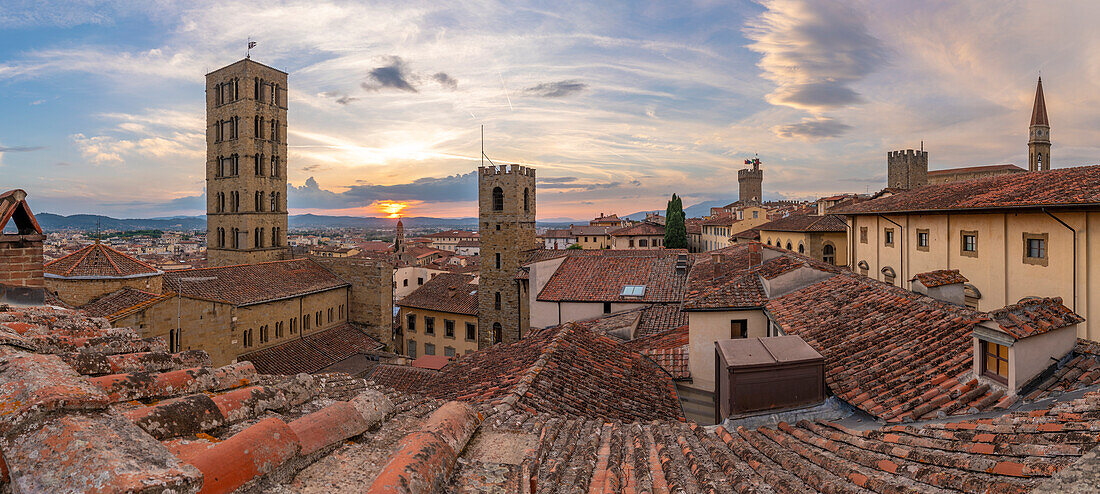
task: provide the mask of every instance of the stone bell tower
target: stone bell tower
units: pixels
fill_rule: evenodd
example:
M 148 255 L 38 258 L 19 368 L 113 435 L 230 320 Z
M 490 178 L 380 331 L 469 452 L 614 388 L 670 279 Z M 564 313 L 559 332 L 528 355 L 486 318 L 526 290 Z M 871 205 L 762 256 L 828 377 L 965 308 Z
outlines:
M 536 246 L 535 221 L 535 169 L 516 165 L 480 166 L 478 170 L 479 190 L 480 277 L 478 292 L 478 348 L 486 348 L 497 343 L 508 343 L 516 341 L 524 335 L 529 327 L 530 318 L 526 295 L 520 291 L 522 286 L 515 280 L 515 276 L 528 251 Z
M 211 266 L 257 263 L 287 258 L 287 127 L 287 73 L 245 58 L 206 75 L 207 125 L 207 258 Z
M 1050 169 L 1050 152 L 1051 148 L 1050 135 L 1050 128 L 1046 109 L 1041 77 L 1038 78 L 1032 116 L 1029 131 L 1028 153 L 1029 171 L 1046 171 Z

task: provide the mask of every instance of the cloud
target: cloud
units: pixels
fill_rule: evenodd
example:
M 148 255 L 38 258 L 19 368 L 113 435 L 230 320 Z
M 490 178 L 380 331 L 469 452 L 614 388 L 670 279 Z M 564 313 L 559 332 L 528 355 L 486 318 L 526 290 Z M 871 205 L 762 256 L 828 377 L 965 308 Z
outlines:
M 346 95 L 336 99 L 335 102 L 342 105 L 346 105 L 351 102 L 359 100 L 359 98 L 353 97 Z
M 431 76 L 434 81 L 435 81 L 445 88 L 452 90 L 452 91 L 457 89 L 457 80 L 447 74 L 443 72 L 439 72 Z
M 577 181 L 577 177 L 569 176 L 564 177 L 539 177 L 537 181 L 539 185 L 548 184 L 557 184 L 573 182 Z
M 314 177 L 309 177 L 302 186 L 288 185 L 288 200 L 292 207 L 307 209 L 342 209 L 369 206 L 379 201 L 394 201 L 407 202 L 411 200 L 418 200 L 428 203 L 476 201 L 478 197 L 477 182 L 477 172 L 441 177 L 433 177 L 421 178 L 407 183 L 388 185 L 351 185 L 346 191 L 338 192 L 322 189 Z
M 778 87 L 765 98 L 769 103 L 818 113 L 824 110 L 860 103 L 863 99 L 850 86 L 887 63 L 887 50 L 880 41 L 868 32 L 865 16 L 861 11 L 838 2 L 820 2 L 804 0 L 763 0 L 762 4 L 767 10 L 751 22 L 744 30 L 747 37 L 753 41 L 748 48 L 762 55 L 758 65 L 764 77 L 776 83 Z
M 554 98 L 564 97 L 584 91 L 588 88 L 588 84 L 580 82 L 577 80 L 565 80 L 556 82 L 542 83 L 525 89 L 526 93 L 539 97 Z
M 369 81 L 361 84 L 364 89 L 372 91 L 377 91 L 384 88 L 387 88 L 416 93 L 418 90 L 413 84 L 415 77 L 410 71 L 406 63 L 401 57 L 395 56 L 386 57 L 388 65 L 377 67 L 371 70 L 368 75 Z
M 4 147 L 0 146 L 0 153 L 30 152 L 41 150 L 46 148 L 42 146 L 22 146 Z
M 780 137 L 787 138 L 793 138 L 812 139 L 837 137 L 844 134 L 853 127 L 827 117 L 820 118 L 805 118 L 799 123 L 778 126 L 774 128 L 775 134 Z

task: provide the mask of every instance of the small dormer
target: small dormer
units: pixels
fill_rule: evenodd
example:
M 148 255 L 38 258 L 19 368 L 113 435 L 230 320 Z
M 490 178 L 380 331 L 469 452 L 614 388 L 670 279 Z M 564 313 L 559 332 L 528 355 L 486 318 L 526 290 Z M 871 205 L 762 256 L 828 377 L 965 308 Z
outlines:
M 1050 367 L 1057 364 L 1074 349 L 1077 339 L 1077 326 L 1085 319 L 1063 305 L 1061 298 L 1033 298 L 990 312 L 991 319 L 976 326 L 973 332 L 974 357 L 973 362 L 975 375 L 1005 387 L 1009 394 L 1014 394 Z
M 946 302 L 961 306 L 965 304 L 966 299 L 964 286 L 969 280 L 960 274 L 959 270 L 936 270 L 915 275 L 910 281 L 912 291 Z

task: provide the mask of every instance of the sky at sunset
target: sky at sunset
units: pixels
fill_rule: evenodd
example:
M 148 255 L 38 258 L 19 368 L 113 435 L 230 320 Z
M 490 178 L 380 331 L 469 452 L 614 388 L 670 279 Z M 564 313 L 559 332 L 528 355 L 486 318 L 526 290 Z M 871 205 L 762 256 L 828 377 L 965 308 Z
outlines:
M 205 209 L 204 73 L 243 58 L 248 37 L 258 42 L 253 59 L 289 72 L 289 206 L 292 213 L 475 217 L 481 124 L 485 126 L 485 153 L 497 163 L 520 163 L 537 168 L 539 219 L 590 218 L 599 213 L 663 209 L 667 195 L 677 192 L 687 205 L 711 200 L 736 201 L 736 171 L 755 153 L 763 160 L 765 199 L 809 199 L 833 193 L 876 191 L 885 185 L 885 153 L 925 145 L 932 169 L 1010 162 L 1026 167 L 1027 128 L 1037 73 L 1042 72 L 1052 129 L 1053 167 L 1100 163 L 1100 2 L 876 1 L 734 1 L 464 2 L 219 1 L 71 2 L 4 0 L 0 5 L 0 189 L 24 188 L 35 211 L 141 217 L 202 214 Z

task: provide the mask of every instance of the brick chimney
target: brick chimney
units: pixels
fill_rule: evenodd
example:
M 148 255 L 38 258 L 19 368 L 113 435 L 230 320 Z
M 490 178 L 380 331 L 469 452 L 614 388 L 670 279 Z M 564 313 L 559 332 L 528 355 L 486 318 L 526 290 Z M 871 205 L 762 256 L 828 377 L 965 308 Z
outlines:
M 0 304 L 19 305 L 43 305 L 44 297 L 43 244 L 45 237 L 26 201 L 27 193 L 19 188 L 0 194 Z M 14 222 L 15 233 L 4 232 L 10 220 Z

